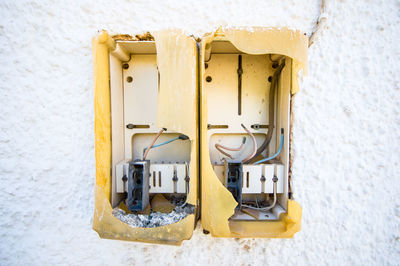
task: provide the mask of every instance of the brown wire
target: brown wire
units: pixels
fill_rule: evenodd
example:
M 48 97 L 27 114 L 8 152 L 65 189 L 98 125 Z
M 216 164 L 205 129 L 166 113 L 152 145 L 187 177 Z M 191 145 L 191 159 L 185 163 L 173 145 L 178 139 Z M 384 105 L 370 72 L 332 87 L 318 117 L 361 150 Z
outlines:
M 243 147 L 245 143 L 246 139 L 247 138 L 243 137 L 243 140 L 241 145 L 237 148 L 233 148 L 227 147 L 217 143 L 216 145 L 215 143 L 215 148 L 220 152 L 231 159 L 233 159 L 233 157 L 229 154 L 222 150 L 223 149 L 229 150 L 232 151 L 240 151 Z
M 164 131 L 167 129 L 163 128 L 157 133 L 157 134 L 150 145 L 148 147 L 143 157 L 143 160 L 146 160 L 146 158 L 150 150 L 159 137 L 163 132 Z
M 253 153 L 244 159 L 242 162 L 248 161 L 249 160 L 255 156 L 257 149 L 257 145 L 256 140 L 253 134 L 242 124 L 241 125 L 244 129 L 250 136 L 252 138 L 253 146 Z
M 256 154 L 252 157 L 253 160 L 258 156 L 266 149 L 270 142 L 273 134 L 274 122 L 275 115 L 274 113 L 275 109 L 274 106 L 275 92 L 278 88 L 278 83 L 279 77 L 285 65 L 285 61 L 283 60 L 282 64 L 278 66 L 278 67 L 273 76 L 270 88 L 269 101 L 269 122 L 267 134 L 266 138 L 262 144 L 257 150 Z M 245 161 L 243 162 L 245 163 L 250 163 L 253 161 L 250 159 Z
M 220 148 L 218 144 L 216 144 L 215 147 L 218 151 L 231 159 L 233 159 L 233 157 L 229 154 L 222 150 Z

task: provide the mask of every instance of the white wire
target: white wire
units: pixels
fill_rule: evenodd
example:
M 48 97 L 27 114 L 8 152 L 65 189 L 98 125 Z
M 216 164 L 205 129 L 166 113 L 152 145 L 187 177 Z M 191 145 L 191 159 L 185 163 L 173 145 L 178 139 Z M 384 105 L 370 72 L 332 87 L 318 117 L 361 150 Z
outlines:
M 261 210 L 266 211 L 271 209 L 276 205 L 277 197 L 276 193 L 277 187 L 277 182 L 274 182 L 273 187 L 273 192 L 274 198 L 273 202 L 270 206 L 259 208 L 248 205 L 242 204 L 242 207 L 245 207 L 250 209 Z

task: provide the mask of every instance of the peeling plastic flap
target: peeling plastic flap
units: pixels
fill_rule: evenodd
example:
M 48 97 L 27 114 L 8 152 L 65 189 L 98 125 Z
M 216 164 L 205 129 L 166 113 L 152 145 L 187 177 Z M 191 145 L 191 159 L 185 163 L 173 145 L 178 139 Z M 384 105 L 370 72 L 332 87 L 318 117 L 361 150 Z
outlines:
M 159 31 L 154 34 L 157 51 L 157 62 L 160 75 L 160 81 L 157 116 L 157 123 L 158 127 L 166 127 L 167 129 L 187 135 L 191 141 L 191 149 L 190 176 L 193 177 L 197 176 L 197 169 L 198 165 L 197 160 L 197 82 L 197 49 L 195 40 L 180 31 Z M 193 188 L 197 190 L 197 182 L 194 177 L 190 179 L 190 192 L 187 198 L 187 202 L 196 205 L 196 198 L 197 194 L 193 192 Z
M 297 76 L 302 68 L 305 76 L 307 73 L 307 61 L 308 41 L 308 37 L 299 31 L 295 31 L 284 28 L 279 29 L 273 28 L 251 27 L 253 28 L 219 28 L 216 32 L 205 37 L 205 44 L 210 44 L 215 39 L 217 40 L 221 38 L 229 41 L 239 50 L 248 54 L 279 54 L 287 56 L 293 59 L 292 70 L 292 75 L 293 85 L 291 91 L 292 94 L 298 93 L 299 89 Z
M 100 237 L 105 238 L 178 245 L 185 239 L 190 239 L 195 225 L 195 214 L 191 214 L 174 224 L 152 228 L 134 228 L 122 222 L 113 216 L 110 202 L 111 190 L 111 124 L 110 101 L 109 70 L 109 51 L 115 47 L 115 42 L 106 32 L 102 32 L 99 36 L 92 41 L 94 62 L 95 104 L 95 145 L 96 167 L 95 208 L 93 223 L 93 229 L 98 232 Z M 188 203 L 196 205 L 197 193 L 197 129 L 197 112 L 196 105 L 197 101 L 196 72 L 196 44 L 194 40 L 180 33 L 164 31 L 156 34 L 156 42 L 158 53 L 158 61 L 161 80 L 160 85 L 160 94 L 158 104 L 158 124 L 189 136 L 191 140 L 190 191 L 187 199 Z

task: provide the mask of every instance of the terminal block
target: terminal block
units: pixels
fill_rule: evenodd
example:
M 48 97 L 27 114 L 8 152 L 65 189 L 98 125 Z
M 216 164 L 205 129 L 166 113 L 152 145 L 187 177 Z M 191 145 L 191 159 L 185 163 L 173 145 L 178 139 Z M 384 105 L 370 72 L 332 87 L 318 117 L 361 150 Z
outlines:
M 134 161 L 129 164 L 128 188 L 127 195 L 127 200 L 126 204 L 129 210 L 134 211 L 141 211 L 145 209 L 149 202 L 149 185 L 150 167 L 150 163 L 147 159 L 146 161 Z

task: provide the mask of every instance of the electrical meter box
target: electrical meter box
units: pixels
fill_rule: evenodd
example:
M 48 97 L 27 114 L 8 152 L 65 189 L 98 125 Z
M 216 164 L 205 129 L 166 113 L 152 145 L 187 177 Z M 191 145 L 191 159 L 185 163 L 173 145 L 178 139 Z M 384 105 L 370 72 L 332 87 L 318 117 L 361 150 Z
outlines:
M 301 228 L 301 206 L 293 200 L 290 172 L 291 101 L 293 96 L 298 90 L 297 78 L 300 70 L 305 70 L 308 40 L 301 32 L 284 29 L 252 28 L 250 29 L 220 29 L 203 37 L 201 44 L 200 63 L 200 88 L 201 102 L 200 106 L 201 158 L 201 221 L 203 229 L 218 237 L 253 238 L 291 237 Z
M 306 71 L 308 40 L 304 34 L 286 29 L 258 28 L 221 28 L 197 41 L 179 31 L 162 31 L 141 36 L 118 35 L 110 36 L 104 31 L 93 39 L 94 72 L 95 80 L 95 145 L 96 167 L 95 206 L 93 227 L 102 238 L 116 239 L 176 245 L 191 237 L 201 208 L 201 223 L 204 230 L 217 237 L 253 238 L 292 237 L 301 227 L 301 206 L 294 200 L 290 174 L 291 160 L 291 144 L 292 98 L 298 90 L 298 74 Z
M 196 222 L 198 202 L 198 99 L 198 52 L 196 40 L 178 31 L 161 31 L 153 34 L 132 37 L 127 35 L 109 36 L 105 31 L 93 40 L 93 47 L 95 86 L 95 143 L 96 169 L 95 208 L 93 227 L 101 237 L 105 238 L 179 245 L 182 241 L 191 237 Z

